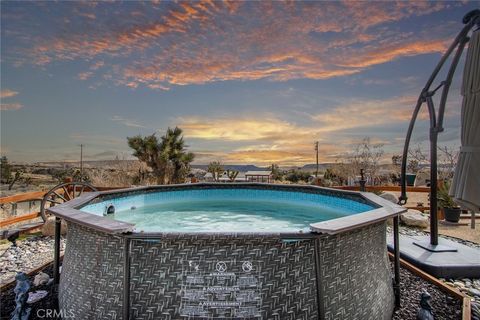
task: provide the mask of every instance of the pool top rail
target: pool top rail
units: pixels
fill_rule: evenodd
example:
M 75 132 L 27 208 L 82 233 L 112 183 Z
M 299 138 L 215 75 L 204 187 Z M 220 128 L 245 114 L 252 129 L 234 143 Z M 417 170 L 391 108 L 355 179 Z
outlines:
M 170 190 L 179 190 L 203 188 L 207 189 L 224 188 L 243 188 L 316 193 L 352 199 L 367 203 L 374 209 L 345 217 L 310 224 L 311 232 L 316 233 L 337 234 L 368 225 L 394 217 L 406 211 L 408 209 L 392 203 L 374 194 L 369 193 L 334 189 L 308 185 L 286 185 L 255 183 L 232 183 L 228 184 L 216 183 L 198 183 L 193 184 L 164 185 L 132 188 L 89 193 L 65 203 L 48 209 L 48 211 L 57 217 L 103 232 L 111 234 L 136 233 L 134 224 L 120 221 L 88 213 L 81 210 L 82 207 L 96 199 L 119 196 L 127 194 L 134 194 Z M 223 234 L 247 234 L 243 232 L 217 232 Z M 179 233 L 172 232 L 168 233 L 155 233 L 166 235 Z M 255 232 L 255 234 L 273 234 L 271 233 L 263 233 Z M 272 233 L 281 236 L 282 233 Z M 303 234 L 298 231 L 298 235 Z

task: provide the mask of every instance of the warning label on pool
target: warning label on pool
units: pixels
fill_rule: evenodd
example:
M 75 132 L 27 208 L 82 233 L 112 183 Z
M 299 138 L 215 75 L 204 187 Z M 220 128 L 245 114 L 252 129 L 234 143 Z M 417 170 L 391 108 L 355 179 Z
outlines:
M 182 298 L 180 310 L 180 316 L 192 319 L 201 318 L 215 319 L 220 318 L 253 319 L 257 319 L 261 318 L 261 283 L 258 276 L 259 272 L 258 267 L 254 261 L 247 260 L 239 261 L 209 260 L 192 260 L 183 262 L 183 271 L 182 288 L 181 292 Z

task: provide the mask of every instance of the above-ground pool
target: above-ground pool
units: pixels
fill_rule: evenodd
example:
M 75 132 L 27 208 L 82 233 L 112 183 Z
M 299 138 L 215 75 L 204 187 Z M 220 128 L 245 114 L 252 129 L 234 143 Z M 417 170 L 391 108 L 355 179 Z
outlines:
M 305 186 L 258 184 L 230 184 L 196 184 L 150 187 L 91 193 L 48 210 L 55 215 L 66 220 L 68 225 L 67 242 L 59 288 L 60 309 L 74 313 L 76 319 L 355 319 L 391 319 L 394 305 L 392 279 L 387 258 L 385 233 L 387 220 L 405 210 L 372 194 Z
M 138 195 L 127 195 L 117 198 L 104 200 L 84 206 L 80 210 L 93 214 L 125 222 L 134 223 L 136 231 L 159 232 L 286 232 L 310 231 L 310 224 L 317 222 L 339 218 L 375 209 L 378 205 L 365 201 L 361 202 L 357 199 L 342 198 L 316 193 L 308 193 L 288 190 L 249 188 L 212 188 L 210 189 L 192 189 L 146 193 Z M 106 212 L 110 209 L 111 213 Z

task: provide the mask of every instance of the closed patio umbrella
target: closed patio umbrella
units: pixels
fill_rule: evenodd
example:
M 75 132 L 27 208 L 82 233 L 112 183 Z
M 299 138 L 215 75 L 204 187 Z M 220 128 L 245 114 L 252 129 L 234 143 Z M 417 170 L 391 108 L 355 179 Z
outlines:
M 461 120 L 461 149 L 453 180 L 449 193 L 453 196 L 459 205 L 475 212 L 480 211 L 480 29 L 472 33 L 467 53 L 462 86 L 462 93 L 463 97 Z

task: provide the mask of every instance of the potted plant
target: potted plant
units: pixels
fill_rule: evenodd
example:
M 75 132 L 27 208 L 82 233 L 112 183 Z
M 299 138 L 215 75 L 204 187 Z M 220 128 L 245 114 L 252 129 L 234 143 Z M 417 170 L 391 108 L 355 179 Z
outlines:
M 440 184 L 437 193 L 438 204 L 440 208 L 442 208 L 446 221 L 453 222 L 458 222 L 460 217 L 461 210 L 460 208 L 449 194 L 450 184 L 447 180 L 444 183 Z

